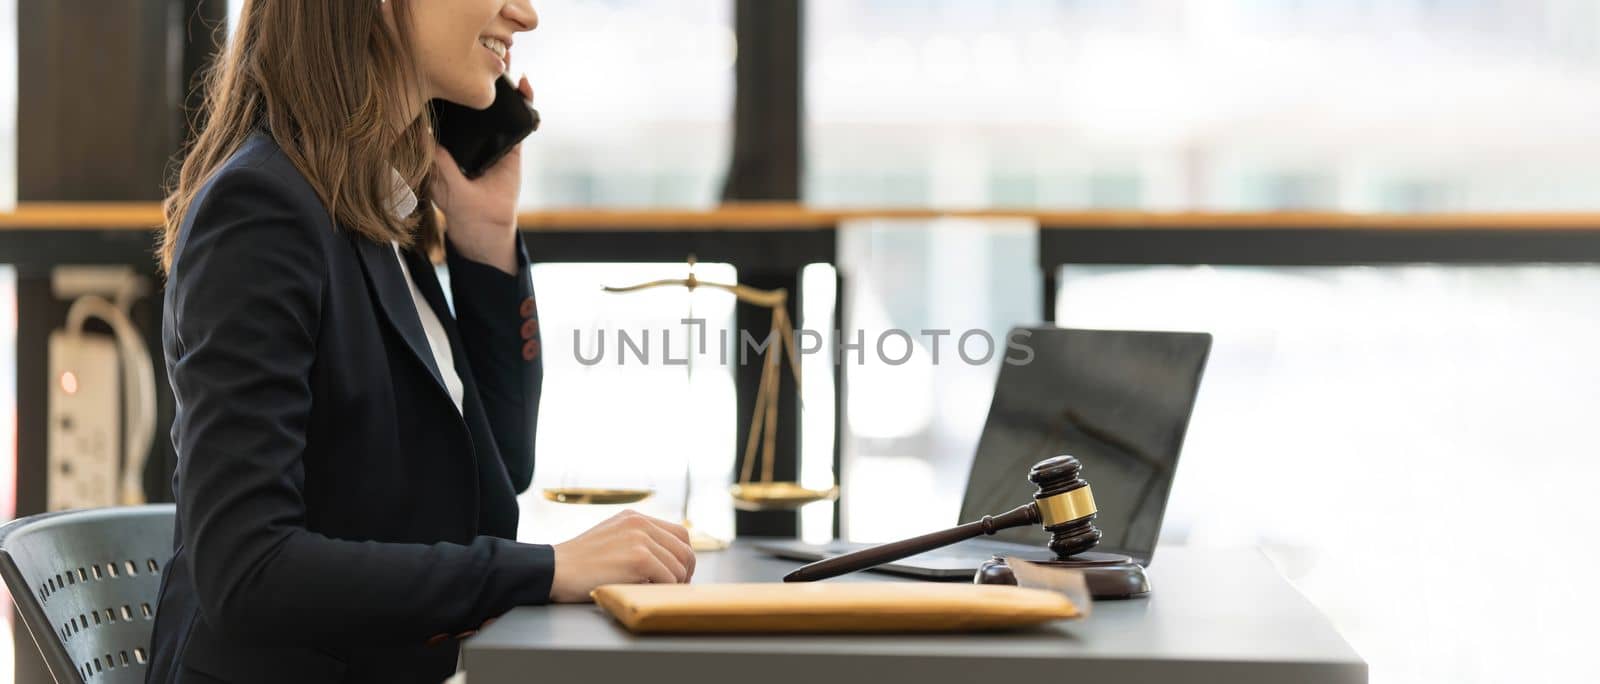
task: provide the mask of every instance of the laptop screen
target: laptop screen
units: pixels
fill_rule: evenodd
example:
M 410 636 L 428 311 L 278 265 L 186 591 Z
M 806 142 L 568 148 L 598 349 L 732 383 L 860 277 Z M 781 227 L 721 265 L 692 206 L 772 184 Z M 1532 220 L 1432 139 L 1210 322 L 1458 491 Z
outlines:
M 1002 364 L 989 416 L 982 432 L 964 496 L 961 517 L 963 523 L 1009 510 L 1030 500 L 1036 488 L 1026 479 L 1031 465 L 1057 454 L 1071 454 L 1083 463 L 1082 478 L 1091 484 L 1098 511 L 1095 523 L 1104 534 L 1096 551 L 1122 553 L 1148 563 L 1158 537 L 1179 455 L 1211 343 L 1210 334 L 1193 333 L 1101 331 L 1053 328 L 1031 328 L 1014 330 L 1012 339 L 1032 349 L 1033 357 L 1027 365 Z M 1035 526 L 1002 531 L 995 538 L 1043 547 L 1050 537 L 1042 528 Z M 1010 360 L 1026 359 L 1026 355 L 1013 350 Z

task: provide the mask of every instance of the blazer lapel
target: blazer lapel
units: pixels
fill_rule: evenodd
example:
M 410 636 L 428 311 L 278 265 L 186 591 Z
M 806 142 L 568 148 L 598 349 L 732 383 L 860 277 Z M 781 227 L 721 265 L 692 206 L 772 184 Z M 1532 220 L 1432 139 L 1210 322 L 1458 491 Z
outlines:
M 435 271 L 435 266 L 424 256 L 413 250 L 401 250 L 401 256 L 405 259 L 420 293 L 439 319 L 451 347 L 451 355 L 464 389 L 463 414 L 471 410 L 471 405 L 476 393 L 474 378 L 453 315 Z
M 376 297 L 387 320 L 405 342 L 417 360 L 427 368 L 438 390 L 449 397 L 440 372 L 435 362 L 408 286 L 392 246 L 379 244 L 368 239 L 352 235 L 370 286 Z
M 412 274 L 418 290 L 438 318 L 451 346 L 452 358 L 458 369 L 465 368 L 466 360 L 453 315 L 435 271 L 436 266 L 414 250 L 404 249 L 400 252 Z M 471 374 L 458 372 L 465 386 Z
M 463 386 L 462 417 L 466 424 L 470 450 L 479 472 L 479 491 L 481 495 L 491 488 L 500 488 L 499 496 L 480 497 L 479 504 L 480 531 L 511 537 L 515 536 L 517 514 L 514 503 L 507 507 L 502 502 L 514 502 L 517 493 L 509 486 L 510 478 L 495 448 L 494 435 L 483 410 L 466 349 L 460 337 L 460 332 L 436 274 L 435 267 L 425 256 L 414 250 L 401 250 L 402 255 L 422 296 L 438 317 L 451 346 L 452 358 Z M 479 445 L 485 445 L 486 453 L 478 453 Z

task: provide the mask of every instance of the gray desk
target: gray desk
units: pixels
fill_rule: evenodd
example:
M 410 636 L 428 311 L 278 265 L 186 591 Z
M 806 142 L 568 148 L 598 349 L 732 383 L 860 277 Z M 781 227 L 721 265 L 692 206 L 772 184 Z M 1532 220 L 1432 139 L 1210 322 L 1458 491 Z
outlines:
M 848 682 L 963 683 L 984 681 L 1009 683 L 1056 682 L 1296 682 L 1309 684 L 1367 682 L 1367 666 L 1315 608 L 1285 581 L 1265 557 L 1254 551 L 1209 551 L 1163 548 L 1149 572 L 1155 593 L 1147 599 L 1096 603 L 1091 618 L 1019 632 L 957 635 L 735 636 L 633 637 L 593 605 L 518 608 L 465 643 L 464 657 L 469 684 L 577 681 L 589 683 L 691 682 L 709 684 L 844 684 Z M 776 581 L 797 564 L 766 558 L 739 546 L 727 552 L 701 554 L 695 582 Z M 900 581 L 884 574 L 860 573 L 833 581 Z

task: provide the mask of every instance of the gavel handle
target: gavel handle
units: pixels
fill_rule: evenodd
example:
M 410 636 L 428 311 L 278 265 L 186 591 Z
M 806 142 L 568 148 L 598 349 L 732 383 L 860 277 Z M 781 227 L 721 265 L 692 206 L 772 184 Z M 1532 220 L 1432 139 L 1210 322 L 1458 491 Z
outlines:
M 811 563 L 795 570 L 782 578 L 786 582 L 800 582 L 821 580 L 891 562 L 983 535 L 991 535 L 1001 530 L 1041 523 L 1041 516 L 1035 503 L 1029 503 L 998 516 L 986 516 L 980 520 L 920 536 L 868 548 Z

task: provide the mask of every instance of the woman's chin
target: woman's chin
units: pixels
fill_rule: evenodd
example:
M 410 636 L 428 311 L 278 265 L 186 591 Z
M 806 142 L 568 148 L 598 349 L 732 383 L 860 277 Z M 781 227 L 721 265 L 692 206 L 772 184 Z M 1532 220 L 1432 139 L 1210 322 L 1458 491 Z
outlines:
M 495 84 L 491 80 L 486 86 L 475 91 L 458 93 L 442 98 L 446 100 L 469 108 L 481 110 L 489 108 L 493 103 L 496 97 Z

